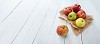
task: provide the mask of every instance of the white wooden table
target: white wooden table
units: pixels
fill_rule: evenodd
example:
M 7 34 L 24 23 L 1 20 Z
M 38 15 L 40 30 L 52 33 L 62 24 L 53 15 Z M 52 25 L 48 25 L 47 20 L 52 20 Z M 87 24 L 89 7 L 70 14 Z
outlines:
M 87 0 L 80 1 L 82 0 L 0 0 L 0 44 L 100 44 L 100 8 L 99 3 L 100 5 L 99 1 L 100 2 L 99 0 L 95 1 Z M 92 15 L 93 15 L 94 19 L 94 20 L 90 27 L 87 28 L 83 33 L 78 36 L 75 36 L 70 25 L 65 21 L 58 18 L 60 14 L 59 15 L 59 11 L 63 9 L 64 7 L 69 6 L 75 4 L 75 3 L 79 3 L 86 12 L 87 14 Z M 68 26 L 69 28 L 68 36 L 64 38 L 65 37 L 61 37 L 57 35 L 56 30 L 57 26 L 63 24 L 64 24 Z

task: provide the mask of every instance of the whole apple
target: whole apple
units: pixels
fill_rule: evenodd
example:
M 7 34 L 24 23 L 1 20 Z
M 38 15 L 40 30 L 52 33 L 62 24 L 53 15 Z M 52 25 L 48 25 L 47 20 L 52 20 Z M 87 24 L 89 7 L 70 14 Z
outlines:
M 57 27 L 57 33 L 59 36 L 63 36 L 63 37 L 67 36 L 68 32 L 69 31 L 67 26 L 63 25 L 61 25 Z
M 79 18 L 85 18 L 86 16 L 86 15 L 85 11 L 81 10 L 77 12 L 78 19 Z
M 84 19 L 82 18 L 78 18 L 75 23 L 76 23 L 76 26 L 82 28 L 80 27 L 84 27 L 86 23 Z
M 72 5 L 74 6 L 72 7 L 74 12 L 78 13 L 77 12 L 81 9 L 81 6 L 78 4 L 74 4 L 76 5 Z
M 63 9 L 63 12 L 67 17 L 69 13 L 72 12 L 72 8 L 70 7 L 66 7 L 68 8 Z
M 76 20 L 77 16 L 75 12 L 72 12 L 68 14 L 68 19 L 72 21 L 75 20 Z

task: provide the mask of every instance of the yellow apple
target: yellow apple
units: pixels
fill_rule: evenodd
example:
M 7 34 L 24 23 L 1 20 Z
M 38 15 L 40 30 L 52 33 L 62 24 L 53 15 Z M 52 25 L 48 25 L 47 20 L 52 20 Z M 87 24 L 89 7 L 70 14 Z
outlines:
M 82 18 L 78 18 L 75 23 L 76 23 L 76 26 L 82 28 L 80 27 L 84 27 L 86 23 L 84 19 Z

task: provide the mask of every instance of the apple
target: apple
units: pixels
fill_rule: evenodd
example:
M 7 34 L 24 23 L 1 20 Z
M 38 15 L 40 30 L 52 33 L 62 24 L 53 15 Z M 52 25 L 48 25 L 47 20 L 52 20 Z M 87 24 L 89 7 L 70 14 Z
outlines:
M 57 27 L 57 33 L 59 36 L 63 36 L 63 37 L 67 36 L 68 32 L 69 31 L 67 26 L 63 25 L 61 25 Z
M 85 11 L 81 10 L 77 12 L 78 19 L 79 18 L 85 18 L 86 16 L 86 15 Z
M 68 14 L 68 19 L 72 21 L 72 20 L 76 20 L 77 16 L 75 12 L 72 12 Z
M 84 19 L 82 18 L 78 18 L 75 23 L 77 27 L 81 28 L 85 26 L 86 23 Z
M 67 17 L 69 13 L 72 12 L 72 8 L 70 7 L 66 7 L 68 8 L 63 9 L 63 12 Z
M 76 4 L 72 6 L 73 11 L 77 13 L 81 8 L 82 7 L 78 4 Z

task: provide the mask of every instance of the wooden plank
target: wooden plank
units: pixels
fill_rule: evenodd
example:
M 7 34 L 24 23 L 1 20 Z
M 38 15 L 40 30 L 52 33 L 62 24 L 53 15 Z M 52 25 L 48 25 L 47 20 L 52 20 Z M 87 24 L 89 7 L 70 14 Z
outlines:
M 100 0 L 95 0 L 97 1 L 94 0 L 90 1 L 92 0 L 88 0 L 92 3 L 93 6 L 94 4 L 95 9 L 99 12 L 100 12 L 100 8 L 99 4 L 100 4 L 99 1 L 100 3 Z
M 58 36 L 56 32 L 57 26 L 62 24 L 66 24 L 66 21 L 64 21 L 58 18 L 60 14 L 59 11 L 65 7 L 66 5 L 63 4 L 66 3 L 62 0 L 59 2 L 59 5 L 54 15 L 55 15 L 54 19 L 52 19 L 53 21 L 52 25 L 48 32 L 47 31 L 48 34 L 47 39 L 48 37 L 47 42 L 47 44 L 64 44 L 64 40 L 65 38 Z
M 10 44 L 11 43 L 12 44 L 14 40 L 18 34 L 21 30 L 21 29 L 23 26 L 23 24 L 24 26 L 27 21 L 34 8 L 35 8 L 38 1 L 39 0 L 33 0 L 35 1 L 31 0 L 26 0 L 22 2 L 10 16 L 3 22 L 2 23 L 0 26 L 0 44 Z
M 22 1 L 20 0 L 0 0 L 0 24 L 11 14 Z
M 37 36 L 34 41 L 34 44 L 63 44 L 63 38 L 62 40 L 55 37 L 54 36 L 52 37 L 51 33 L 50 35 L 54 21 L 55 18 L 57 14 L 59 6 L 60 6 L 61 0 L 55 0 L 53 1 L 48 1 L 50 2 L 50 6 L 48 7 L 50 7 L 46 17 L 44 21 L 42 27 L 41 25 L 40 30 L 38 34 L 37 35 Z M 55 32 L 54 34 L 56 34 Z M 54 31 L 53 30 L 53 32 L 54 32 Z M 53 34 L 53 33 L 52 32 L 52 34 Z
M 22 30 L 18 36 L 16 38 L 13 43 L 14 44 L 32 44 L 33 41 L 36 35 L 39 30 L 39 28 L 43 22 L 45 17 L 47 13 L 46 13 L 48 10 L 49 5 L 48 4 L 50 3 L 46 2 L 49 0 L 42 0 L 38 3 L 40 4 L 35 8 L 35 10 L 30 17 L 26 24 L 22 29 Z
M 89 0 L 87 1 L 88 0 L 81 1 L 77 0 L 79 3 L 79 5 L 80 3 L 88 15 L 92 15 L 94 18 L 93 22 L 82 34 L 82 38 L 83 44 L 99 44 L 100 43 L 99 40 L 100 42 L 99 36 L 100 38 L 99 32 L 100 34 L 99 30 L 100 32 L 99 28 L 100 30 L 99 24 L 100 20 L 99 15 L 99 13 L 96 9 L 94 3 Z

